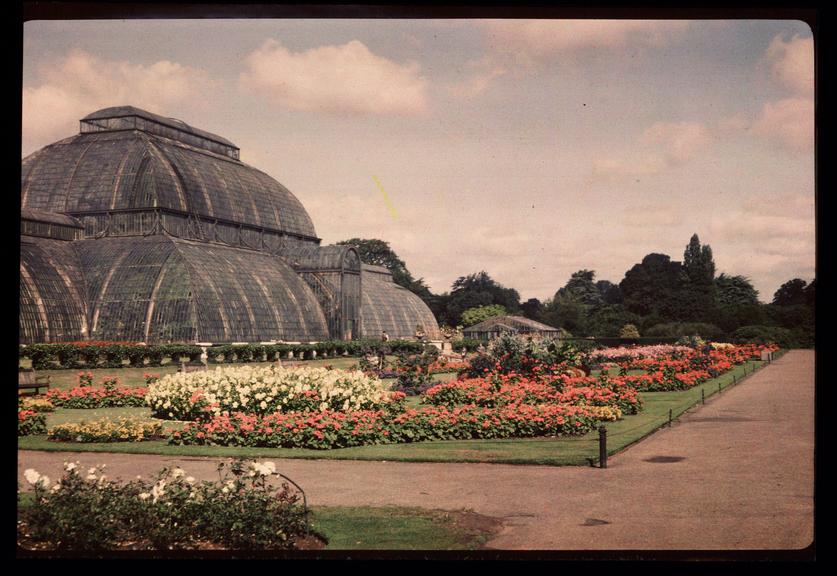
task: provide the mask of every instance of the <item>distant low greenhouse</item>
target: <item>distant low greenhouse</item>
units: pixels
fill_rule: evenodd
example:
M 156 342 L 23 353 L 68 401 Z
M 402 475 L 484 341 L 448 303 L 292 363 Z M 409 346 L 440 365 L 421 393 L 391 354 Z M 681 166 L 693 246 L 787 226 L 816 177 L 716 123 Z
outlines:
M 276 180 L 239 160 L 239 149 L 228 140 L 183 123 L 128 106 L 103 109 L 82 118 L 80 133 L 39 150 L 22 160 L 19 337 L 21 343 L 97 340 L 144 342 L 230 342 L 347 340 L 380 336 L 384 330 L 393 338 L 413 337 L 419 325 L 429 338 L 439 338 L 439 328 L 431 312 L 419 297 L 395 284 L 387 269 L 362 265 L 353 246 L 322 246 L 309 216 L 298 199 Z

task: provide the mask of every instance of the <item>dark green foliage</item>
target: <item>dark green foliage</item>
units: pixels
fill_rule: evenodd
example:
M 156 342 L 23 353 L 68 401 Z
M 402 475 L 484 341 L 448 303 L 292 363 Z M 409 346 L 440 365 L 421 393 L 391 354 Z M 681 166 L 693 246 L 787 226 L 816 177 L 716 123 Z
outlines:
M 655 314 L 667 319 L 677 319 L 682 311 L 684 302 L 680 298 L 683 289 L 688 281 L 688 277 L 680 263 L 671 261 L 669 256 L 662 254 L 649 254 L 643 258 L 642 262 L 633 266 L 625 275 L 619 286 L 623 295 L 623 304 L 628 311 L 644 316 Z
M 758 305 L 758 292 L 753 286 L 749 278 L 742 276 L 729 276 L 723 273 L 715 279 L 716 299 L 718 306 L 737 306 Z
M 603 303 L 608 304 L 621 304 L 623 299 L 621 291 L 618 285 L 606 280 L 600 280 L 596 282 L 596 287 L 599 291 L 601 295 Z
M 732 341 L 736 343 L 750 343 L 763 344 L 776 343 L 783 349 L 798 348 L 806 344 L 800 341 L 800 334 L 786 328 L 771 326 L 746 326 L 736 330 L 731 336 Z
M 571 278 L 563 288 L 559 289 L 558 294 L 572 296 L 581 303 L 588 306 L 599 306 L 602 302 L 602 295 L 598 287 L 594 282 L 595 276 L 595 271 L 585 269 L 572 274 Z
M 673 322 L 671 323 L 659 324 L 652 326 L 645 331 L 644 335 L 648 337 L 678 338 L 686 336 L 692 336 L 697 335 L 706 340 L 716 340 L 722 337 L 723 331 L 717 326 L 708 323 L 692 322 Z
M 788 306 L 806 304 L 806 290 L 807 282 L 801 279 L 795 278 L 783 284 L 775 293 L 772 303 L 779 306 Z
M 540 321 L 542 309 L 542 303 L 536 298 L 531 298 L 520 304 L 520 311 L 524 317 L 534 320 Z
M 587 333 L 599 337 L 618 337 L 623 326 L 630 324 L 639 325 L 641 318 L 636 314 L 629 312 L 621 305 L 617 304 L 611 305 L 604 305 L 591 310 L 588 316 L 586 326 Z

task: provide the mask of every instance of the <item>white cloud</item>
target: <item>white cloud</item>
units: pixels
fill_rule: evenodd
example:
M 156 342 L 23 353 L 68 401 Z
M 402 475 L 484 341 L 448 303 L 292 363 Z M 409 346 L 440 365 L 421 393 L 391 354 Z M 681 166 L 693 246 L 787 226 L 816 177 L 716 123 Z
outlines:
M 639 139 L 641 143 L 660 146 L 670 164 L 681 164 L 693 158 L 696 154 L 705 149 L 711 140 L 709 130 L 702 124 L 695 122 L 685 122 L 671 123 L 657 122 L 645 130 Z
M 263 95 L 278 105 L 298 110 L 313 110 L 334 113 L 388 114 L 422 114 L 427 108 L 427 81 L 420 73 L 420 67 L 417 63 L 400 64 L 374 54 L 362 43 L 356 40 L 337 46 L 322 46 L 302 52 L 292 52 L 276 41 L 271 39 L 245 57 L 246 69 L 240 76 L 241 86 L 248 91 Z
M 752 128 L 754 133 L 762 137 L 772 140 L 793 150 L 803 152 L 812 151 L 814 144 L 814 101 L 808 98 L 795 97 L 781 100 L 775 103 L 769 102 L 765 104 L 759 116 L 753 124 Z
M 209 83 L 207 72 L 164 60 L 147 66 L 121 61 L 110 61 L 78 50 L 61 59 L 47 64 L 39 69 L 40 84 L 23 88 L 22 140 L 24 155 L 61 137 L 77 133 L 79 119 L 96 110 L 110 106 L 131 105 L 168 116 L 171 107 L 187 103 L 191 105 Z
M 812 38 L 802 38 L 795 36 L 789 41 L 785 41 L 782 35 L 777 35 L 767 49 L 766 57 L 771 66 L 771 70 L 774 80 L 794 94 L 800 96 L 813 96 L 814 90 L 814 47 Z
M 668 169 L 679 166 L 689 161 L 705 149 L 711 141 L 712 136 L 710 130 L 701 123 L 684 121 L 675 123 L 656 122 L 647 129 L 636 139 L 641 151 L 631 157 L 625 156 L 599 159 L 594 162 L 592 173 L 594 179 L 615 181 L 659 174 Z
M 673 35 L 677 34 L 690 25 L 688 21 L 622 20 L 488 20 L 480 22 L 488 34 L 492 49 L 498 52 L 511 53 L 528 59 L 537 60 L 548 58 L 560 53 L 569 53 L 589 49 L 621 50 L 627 47 L 640 46 L 660 47 L 666 44 Z
M 450 87 L 449 91 L 454 96 L 461 99 L 468 99 L 476 97 L 485 91 L 490 85 L 493 80 L 508 73 L 507 68 L 494 62 L 489 58 L 481 59 L 483 60 L 467 63 L 470 70 L 466 79 Z

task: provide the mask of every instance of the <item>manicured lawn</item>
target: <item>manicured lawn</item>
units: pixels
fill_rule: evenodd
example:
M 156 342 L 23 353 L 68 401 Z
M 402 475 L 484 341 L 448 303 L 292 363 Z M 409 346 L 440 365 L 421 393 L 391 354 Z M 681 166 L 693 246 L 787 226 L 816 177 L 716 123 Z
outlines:
M 490 526 L 463 522 L 463 514 L 412 508 L 388 507 L 381 508 L 359 507 L 313 507 L 312 523 L 315 530 L 328 538 L 327 550 L 471 550 L 479 548 L 491 535 Z
M 583 465 L 598 457 L 598 432 L 594 431 L 577 438 L 543 438 L 488 440 L 458 440 L 386 445 L 376 445 L 328 450 L 202 446 L 170 446 L 164 441 L 98 444 L 48 442 L 45 436 L 19 437 L 18 448 L 35 450 L 146 453 L 184 456 L 253 457 L 453 462 L 486 462 L 520 464 Z M 719 382 L 723 389 L 731 386 L 734 378 L 739 379 L 763 364 L 758 361 L 751 361 L 717 378 L 687 391 L 641 393 L 645 409 L 637 415 L 627 416 L 618 422 L 608 423 L 608 453 L 612 454 L 641 439 L 667 422 L 670 410 L 674 419 L 701 400 L 701 389 L 707 398 L 718 392 Z M 408 404 L 417 406 L 418 398 L 408 398 Z M 144 410 L 140 409 L 111 409 L 99 411 L 103 413 L 115 410 Z M 49 418 L 61 418 L 61 410 Z M 89 411 L 75 410 L 80 413 Z

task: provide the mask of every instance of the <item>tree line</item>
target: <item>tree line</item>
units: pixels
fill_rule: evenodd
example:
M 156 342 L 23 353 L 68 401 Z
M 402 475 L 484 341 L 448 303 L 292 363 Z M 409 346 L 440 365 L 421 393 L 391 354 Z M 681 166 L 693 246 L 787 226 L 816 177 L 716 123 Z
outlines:
M 705 339 L 727 339 L 763 342 L 773 341 L 785 347 L 808 347 L 814 344 L 816 280 L 791 279 L 778 289 L 769 304 L 761 303 L 750 279 L 744 276 L 721 273 L 717 275 L 711 247 L 700 243 L 698 235 L 694 233 L 685 249 L 682 261 L 674 261 L 666 254 L 650 253 L 628 270 L 618 284 L 605 280 L 596 280 L 596 271 L 585 269 L 573 273 L 565 285 L 557 289 L 553 297 L 544 301 L 532 298 L 522 302 L 517 290 L 503 286 L 483 271 L 456 278 L 449 292 L 434 295 L 421 278 L 414 278 L 404 263 L 385 241 L 354 238 L 339 243 L 357 245 L 362 262 L 386 267 L 392 272 L 394 281 L 418 295 L 431 309 L 440 325 L 457 326 L 472 325 L 496 315 L 509 314 L 521 315 L 565 331 L 574 336 L 617 337 L 675 337 L 699 335 Z

